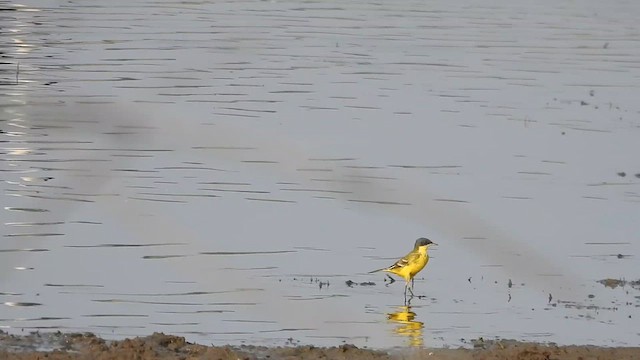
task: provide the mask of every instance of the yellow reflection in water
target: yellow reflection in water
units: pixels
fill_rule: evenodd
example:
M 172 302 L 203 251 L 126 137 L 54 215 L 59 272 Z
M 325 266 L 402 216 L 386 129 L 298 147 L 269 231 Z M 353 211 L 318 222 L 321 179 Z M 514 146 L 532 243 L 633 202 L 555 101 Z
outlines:
M 386 314 L 389 321 L 398 325 L 392 330 L 395 334 L 403 336 L 407 338 L 409 346 L 419 347 L 423 346 L 423 333 L 424 323 L 416 320 L 416 313 L 411 310 L 411 306 L 402 306 L 398 307 L 398 311 Z

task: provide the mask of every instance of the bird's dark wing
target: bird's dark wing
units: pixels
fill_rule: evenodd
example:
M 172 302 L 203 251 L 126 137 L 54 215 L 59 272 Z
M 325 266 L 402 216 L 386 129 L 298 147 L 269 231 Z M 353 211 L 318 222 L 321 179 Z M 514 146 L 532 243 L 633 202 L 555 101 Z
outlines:
M 388 267 L 383 268 L 371 271 L 368 273 L 373 273 L 381 271 L 387 271 L 402 268 L 413 262 L 417 261 L 417 259 L 420 255 L 417 251 L 413 251 L 408 254 L 402 258 L 400 259 L 392 265 Z
M 392 270 L 405 267 L 406 266 L 411 263 L 415 262 L 419 256 L 420 256 L 418 252 L 414 252 L 412 251 L 404 257 L 397 261 L 396 263 L 389 267 L 383 270 Z

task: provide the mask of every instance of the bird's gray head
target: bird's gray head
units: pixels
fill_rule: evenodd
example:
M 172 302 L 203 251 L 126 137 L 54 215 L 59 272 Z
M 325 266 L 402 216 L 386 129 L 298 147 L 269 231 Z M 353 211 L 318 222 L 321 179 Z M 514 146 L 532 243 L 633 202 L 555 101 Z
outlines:
M 417 248 L 421 246 L 425 246 L 435 244 L 430 240 L 426 238 L 420 238 L 416 240 L 415 244 L 415 248 Z

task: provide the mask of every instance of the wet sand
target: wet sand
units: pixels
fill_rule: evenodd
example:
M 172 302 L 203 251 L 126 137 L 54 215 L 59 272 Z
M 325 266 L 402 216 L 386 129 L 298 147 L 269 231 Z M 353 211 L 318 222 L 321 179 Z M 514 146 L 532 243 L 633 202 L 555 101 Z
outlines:
M 0 359 L 120 359 L 278 359 L 447 359 L 454 360 L 477 359 L 519 359 L 523 360 L 552 359 L 640 359 L 640 347 L 618 347 L 612 348 L 589 346 L 559 346 L 552 344 L 531 343 L 508 340 L 486 341 L 479 339 L 472 341 L 473 349 L 412 349 L 400 348 L 386 351 L 366 349 L 347 344 L 337 347 L 291 346 L 293 347 L 229 346 L 207 346 L 186 342 L 186 338 L 158 333 L 145 337 L 140 337 L 118 341 L 106 341 L 90 333 L 32 333 L 28 335 L 18 336 L 0 332 Z

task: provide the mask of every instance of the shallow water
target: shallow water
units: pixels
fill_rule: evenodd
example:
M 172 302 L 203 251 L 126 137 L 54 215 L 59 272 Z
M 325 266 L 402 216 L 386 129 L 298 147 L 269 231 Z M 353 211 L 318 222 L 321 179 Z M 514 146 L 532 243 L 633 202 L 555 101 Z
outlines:
M 164 331 L 207 344 L 337 344 L 344 342 L 373 347 L 460 345 L 475 337 L 615 345 L 638 345 L 639 291 L 632 287 L 609 289 L 595 281 L 606 278 L 637 279 L 640 189 L 639 134 L 640 35 L 636 24 L 640 6 L 628 1 L 615 4 L 556 2 L 498 2 L 470 8 L 445 2 L 351 3 L 254 1 L 239 2 L 99 1 L 63 4 L 56 1 L 0 1 L 0 134 L 2 189 L 0 264 L 0 326 L 11 332 L 40 329 L 87 331 L 114 338 Z M 417 278 L 411 309 L 403 306 L 402 283 L 387 284 L 384 275 L 366 272 L 390 264 L 407 252 L 420 235 L 439 243 L 426 270 Z

